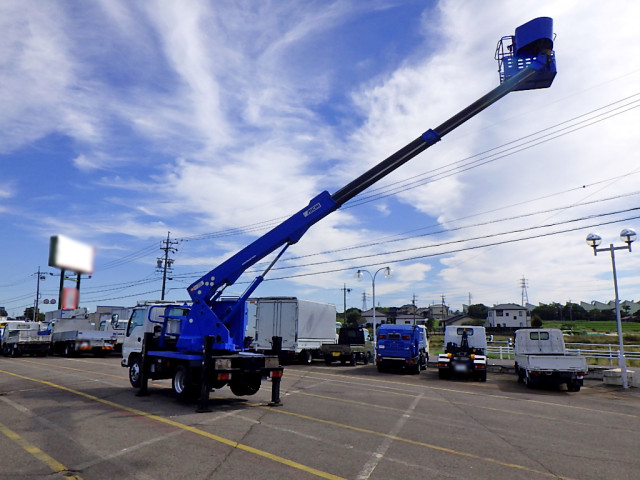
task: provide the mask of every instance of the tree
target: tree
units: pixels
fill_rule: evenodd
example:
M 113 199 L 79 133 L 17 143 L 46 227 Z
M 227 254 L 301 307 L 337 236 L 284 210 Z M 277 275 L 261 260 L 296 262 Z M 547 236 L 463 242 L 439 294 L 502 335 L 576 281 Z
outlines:
M 562 315 L 564 320 L 588 320 L 588 312 L 584 308 L 577 304 L 567 302 L 562 311 Z
M 531 326 L 537 328 L 541 328 L 543 324 L 542 320 L 539 315 L 533 315 L 531 321 Z
M 7 311 L 4 309 L 0 308 L 0 317 L 7 317 L 8 315 Z
M 24 311 L 24 317 L 29 320 L 32 320 L 34 316 L 33 314 L 34 312 L 34 307 L 27 307 Z M 41 312 L 38 312 L 38 315 L 36 321 L 44 322 L 45 318 L 45 314 Z
M 432 332 L 435 331 L 438 323 L 434 318 L 428 318 L 426 321 L 426 328 L 428 332 Z
M 543 321 L 556 320 L 560 319 L 560 316 L 562 312 L 562 306 L 557 303 L 553 303 L 548 305 L 540 305 L 532 309 L 532 315 L 538 315 Z
M 359 309 L 353 308 L 347 309 L 345 323 L 349 325 L 357 325 L 360 323 L 361 317 L 361 313 Z
M 482 304 L 475 304 L 469 306 L 467 310 L 468 315 L 473 318 L 482 319 L 486 319 L 488 312 L 488 307 Z

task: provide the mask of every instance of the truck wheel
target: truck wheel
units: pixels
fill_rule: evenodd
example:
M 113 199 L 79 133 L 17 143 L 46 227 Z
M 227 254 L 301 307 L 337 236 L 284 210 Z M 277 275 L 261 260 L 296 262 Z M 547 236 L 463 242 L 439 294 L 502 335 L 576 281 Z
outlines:
M 579 392 L 582 386 L 575 382 L 567 382 L 567 388 L 569 392 Z
M 129 373 L 129 381 L 133 388 L 140 388 L 142 384 L 141 379 L 141 358 L 137 358 L 130 360 Z
M 518 383 L 524 383 L 524 377 L 523 370 L 520 369 L 516 367 L 516 369 L 518 377 Z
M 312 356 L 312 352 L 309 350 L 304 350 L 300 352 L 299 357 L 299 362 L 302 364 L 310 365 L 312 362 L 313 357 Z
M 188 368 L 183 365 L 179 365 L 175 368 L 172 380 L 172 388 L 179 400 L 187 400 L 194 399 L 198 391 L 191 385 L 191 376 Z
M 328 356 L 325 356 L 324 361 L 325 364 L 327 365 L 331 365 L 332 363 L 332 358 Z
M 350 364 L 351 366 L 355 366 L 357 363 L 357 357 L 356 353 L 352 353 L 350 359 Z
M 72 344 L 66 344 L 64 350 L 64 355 L 67 357 L 73 357 L 75 353 L 74 348 L 70 345 Z
M 439 379 L 446 379 L 450 378 L 450 374 L 448 370 L 444 369 L 439 369 L 438 372 Z
M 533 388 L 533 382 L 527 372 L 525 371 L 524 375 L 523 376 L 523 382 L 527 388 Z
M 364 357 L 364 365 L 368 365 L 372 360 L 372 356 L 370 352 L 367 352 Z
M 237 382 L 233 382 L 229 384 L 231 390 L 234 395 L 238 396 L 253 395 L 259 391 L 261 384 L 261 378 L 260 374 L 247 374 L 241 381 Z
M 477 377 L 478 381 L 482 382 L 486 382 L 487 378 L 487 372 L 485 371 L 481 371 L 477 373 Z

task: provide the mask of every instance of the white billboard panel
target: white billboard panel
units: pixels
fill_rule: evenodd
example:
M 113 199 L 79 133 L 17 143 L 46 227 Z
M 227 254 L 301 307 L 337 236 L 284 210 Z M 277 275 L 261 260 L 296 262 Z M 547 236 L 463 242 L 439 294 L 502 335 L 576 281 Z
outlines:
M 59 235 L 50 237 L 49 266 L 72 271 L 78 273 L 84 273 L 89 274 L 93 273 L 95 253 L 95 248 L 91 246 L 78 242 L 62 235 Z

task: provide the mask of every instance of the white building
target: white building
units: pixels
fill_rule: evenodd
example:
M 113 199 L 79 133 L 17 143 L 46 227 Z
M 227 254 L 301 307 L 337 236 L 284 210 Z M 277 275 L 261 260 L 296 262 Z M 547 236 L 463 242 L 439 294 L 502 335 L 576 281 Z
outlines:
M 499 304 L 488 309 L 487 319 L 485 323 L 486 327 L 531 327 L 531 317 L 527 308 L 516 304 Z

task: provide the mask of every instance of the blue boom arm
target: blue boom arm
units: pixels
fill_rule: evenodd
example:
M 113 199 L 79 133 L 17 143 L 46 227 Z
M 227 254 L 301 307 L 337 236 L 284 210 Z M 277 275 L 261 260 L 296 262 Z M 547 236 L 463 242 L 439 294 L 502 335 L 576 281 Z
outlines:
M 333 194 L 323 192 L 311 200 L 307 206 L 206 274 L 187 288 L 193 302 L 187 327 L 183 329 L 178 346 L 188 350 L 201 351 L 203 335 L 215 335 L 214 350 L 234 351 L 243 349 L 244 332 L 246 327 L 245 302 L 263 280 L 266 274 L 289 246 L 299 241 L 311 226 L 342 206 L 346 202 L 440 140 L 445 135 L 512 91 L 549 87 L 556 73 L 553 45 L 552 20 L 547 17 L 539 17 L 517 28 L 515 36 L 505 37 L 499 42 L 497 51 L 501 50 L 499 61 L 501 85 L 476 101 L 434 129 L 429 129 L 419 137 Z M 219 300 L 226 287 L 235 283 L 246 270 L 279 248 L 282 249 L 263 273 L 255 278 L 240 298 L 232 301 Z M 503 47 L 508 38 L 512 41 L 512 46 Z

